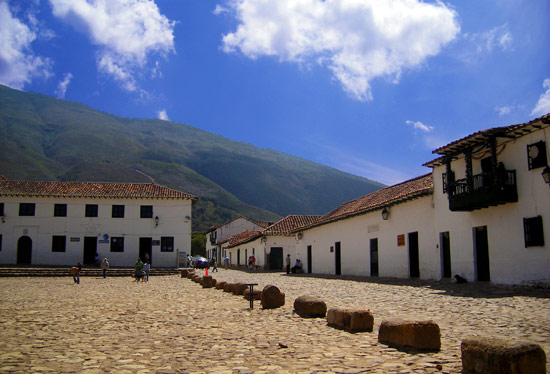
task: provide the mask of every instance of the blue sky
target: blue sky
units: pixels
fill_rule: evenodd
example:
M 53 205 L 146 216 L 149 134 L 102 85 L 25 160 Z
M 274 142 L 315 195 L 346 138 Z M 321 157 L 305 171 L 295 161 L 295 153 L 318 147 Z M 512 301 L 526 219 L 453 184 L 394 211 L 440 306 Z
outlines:
M 434 158 L 432 149 L 484 128 L 522 123 L 550 112 L 550 2 L 546 0 L 466 0 L 446 2 L 406 0 L 381 1 L 371 0 L 0 0 L 0 83 L 15 88 L 81 102 L 108 113 L 135 118 L 159 118 L 187 124 L 255 146 L 274 149 L 391 185 L 430 171 L 421 164 Z

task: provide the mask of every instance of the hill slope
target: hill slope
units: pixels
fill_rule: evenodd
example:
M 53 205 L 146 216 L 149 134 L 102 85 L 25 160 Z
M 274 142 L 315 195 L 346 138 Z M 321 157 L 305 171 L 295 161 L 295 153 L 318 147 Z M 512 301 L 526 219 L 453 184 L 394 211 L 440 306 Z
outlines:
M 151 178 L 160 184 L 190 192 L 201 197 L 194 210 L 194 230 L 203 230 L 213 224 L 222 223 L 240 214 L 258 220 L 273 220 L 288 214 L 323 214 L 344 202 L 366 194 L 380 188 L 381 184 L 292 156 L 234 141 L 184 124 L 154 119 L 128 119 L 101 112 L 80 103 L 61 100 L 43 95 L 14 90 L 0 85 L 0 173 L 11 179 L 36 180 L 126 181 L 149 182 Z

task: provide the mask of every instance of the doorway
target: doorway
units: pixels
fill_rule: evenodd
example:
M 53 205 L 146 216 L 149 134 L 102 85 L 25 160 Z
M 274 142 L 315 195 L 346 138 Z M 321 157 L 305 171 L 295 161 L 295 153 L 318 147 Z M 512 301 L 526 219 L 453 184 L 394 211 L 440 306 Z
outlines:
M 418 232 L 413 232 L 408 234 L 409 254 L 409 261 L 410 277 L 420 277 L 419 260 L 419 253 L 418 236 Z
M 84 237 L 84 247 L 83 260 L 83 264 L 88 265 L 93 265 L 95 260 L 95 257 L 97 253 L 97 237 L 93 236 L 95 237 Z
M 307 247 L 307 273 L 310 274 L 312 273 L 312 247 L 313 246 L 309 245 Z
M 490 267 L 489 256 L 488 237 L 487 226 L 474 227 L 474 255 L 475 261 L 476 277 L 477 281 L 490 281 Z
M 441 232 L 440 235 L 441 262 L 442 278 L 451 278 L 452 274 L 451 267 L 450 242 L 450 232 Z
M 152 238 L 148 237 L 140 237 L 139 240 L 139 258 L 144 262 L 149 262 L 150 265 L 152 265 Z
M 271 247 L 270 249 L 269 264 L 271 270 L 282 270 L 283 266 L 283 248 L 281 247 Z
M 376 277 L 379 276 L 378 251 L 378 239 L 376 238 L 372 238 L 374 239 L 370 239 L 370 276 Z
M 17 248 L 17 264 L 31 264 L 32 256 L 32 239 L 28 236 L 23 236 L 18 239 Z
M 341 275 L 341 244 L 340 242 L 336 242 L 335 245 L 335 274 L 337 275 Z

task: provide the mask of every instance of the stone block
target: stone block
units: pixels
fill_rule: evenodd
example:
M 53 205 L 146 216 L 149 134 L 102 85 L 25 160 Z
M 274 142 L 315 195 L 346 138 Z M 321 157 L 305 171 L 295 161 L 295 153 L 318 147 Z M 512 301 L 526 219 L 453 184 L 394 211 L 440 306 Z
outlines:
M 222 289 L 223 291 L 225 284 L 226 284 L 228 283 L 224 281 L 220 281 L 222 282 L 216 282 L 215 288 L 218 289 Z
M 373 331 L 374 319 L 372 313 L 368 310 L 344 309 L 334 309 L 334 308 L 327 311 L 327 322 L 329 325 L 344 329 L 351 332 L 355 332 L 366 331 L 371 332 Z
M 379 333 L 378 338 L 379 342 L 397 348 L 412 348 L 418 350 L 437 351 L 441 348 L 440 331 L 439 327 L 434 321 L 406 321 L 390 320 L 388 321 L 383 321 L 379 329 Z
M 234 283 L 232 289 L 232 293 L 235 295 L 243 295 L 244 291 L 249 287 L 244 283 Z
M 224 284 L 223 288 L 224 292 L 232 292 L 233 284 L 231 283 L 227 283 L 225 284 Z
M 192 279 L 195 274 L 193 270 L 188 270 L 187 274 L 187 278 Z
M 253 299 L 256 300 L 261 300 L 261 295 L 262 291 L 260 290 L 254 289 L 253 292 Z M 246 300 L 250 300 L 250 290 L 248 287 L 243 293 L 244 297 Z
M 187 278 L 188 272 L 189 274 L 189 269 L 182 269 L 180 273 L 182 279 L 183 278 Z
M 203 276 L 201 282 L 202 287 L 205 288 L 211 288 L 215 286 L 216 282 L 216 280 L 209 275 L 207 276 Z
M 526 342 L 512 342 L 503 339 L 491 337 L 464 339 L 461 344 L 461 348 L 463 373 L 468 374 L 541 374 L 546 373 L 546 354 L 540 345 Z
M 261 304 L 264 309 L 269 309 L 281 307 L 285 304 L 285 294 L 280 291 L 276 286 L 272 285 L 266 285 L 262 291 L 261 296 Z
M 302 317 L 308 317 L 312 318 L 317 317 L 326 317 L 327 308 L 326 303 L 321 299 L 317 297 L 309 296 L 301 296 L 294 300 L 294 309 L 296 313 Z

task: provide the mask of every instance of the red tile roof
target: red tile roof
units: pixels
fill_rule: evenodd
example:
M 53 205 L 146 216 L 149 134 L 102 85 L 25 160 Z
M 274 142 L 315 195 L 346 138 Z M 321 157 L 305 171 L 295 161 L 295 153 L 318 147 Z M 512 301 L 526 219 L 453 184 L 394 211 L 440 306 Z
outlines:
M 14 181 L 0 178 L 0 196 L 24 196 L 76 198 L 131 198 L 154 199 L 189 199 L 194 201 L 199 200 L 197 196 L 173 189 L 165 187 L 152 183 L 107 183 L 85 182 L 60 182 Z
M 233 247 L 253 240 L 261 236 L 262 236 L 261 231 L 251 231 L 247 230 L 232 236 L 228 239 L 226 240 L 228 243 L 228 247 Z
M 294 230 L 311 224 L 318 220 L 321 216 L 315 215 L 289 215 L 272 225 L 265 229 L 261 234 L 268 235 L 290 235 L 292 232 Z
M 401 203 L 433 193 L 433 183 L 432 174 L 430 173 L 393 186 L 387 187 L 362 197 L 343 204 L 339 207 L 321 217 L 310 225 L 304 227 L 303 229 L 307 229 L 354 216 L 371 212 L 375 210 L 379 210 L 385 207 Z M 298 229 L 293 232 L 301 230 Z

